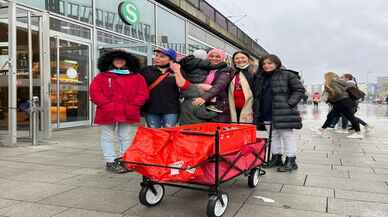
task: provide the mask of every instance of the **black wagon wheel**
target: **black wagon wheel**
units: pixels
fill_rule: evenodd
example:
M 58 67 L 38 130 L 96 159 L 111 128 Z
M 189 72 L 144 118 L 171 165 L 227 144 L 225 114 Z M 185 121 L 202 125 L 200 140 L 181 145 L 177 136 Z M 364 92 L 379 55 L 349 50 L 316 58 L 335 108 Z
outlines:
M 223 216 L 227 208 L 229 201 L 228 195 L 225 193 L 221 193 L 218 195 L 214 195 L 210 196 L 207 207 L 207 216 L 210 217 L 219 217 Z
M 146 185 L 142 186 L 141 190 L 139 193 L 139 200 L 141 204 L 147 207 L 153 207 L 159 204 L 163 199 L 165 194 L 165 190 L 163 185 L 159 184 L 149 184 L 151 185 Z
M 261 171 L 257 168 L 253 168 L 255 169 L 250 170 L 248 177 L 248 186 L 251 188 L 255 188 L 259 182 L 260 172 Z

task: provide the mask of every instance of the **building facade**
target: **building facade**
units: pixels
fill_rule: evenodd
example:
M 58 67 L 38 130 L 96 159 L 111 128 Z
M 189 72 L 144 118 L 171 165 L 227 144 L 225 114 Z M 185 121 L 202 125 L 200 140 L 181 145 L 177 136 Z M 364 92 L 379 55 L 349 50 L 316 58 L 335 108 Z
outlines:
M 117 6 L 125 0 L 0 0 L 0 138 L 7 138 L 10 144 L 15 144 L 19 137 L 29 136 L 32 129 L 31 101 L 35 95 L 39 100 L 38 121 L 37 125 L 41 137 L 49 137 L 52 130 L 69 127 L 91 125 L 93 117 L 93 107 L 89 100 L 88 86 L 97 72 L 96 62 L 100 53 L 107 49 L 124 48 L 138 56 L 144 66 L 151 64 L 153 56 L 152 52 L 155 47 L 167 47 L 175 49 L 180 55 L 187 55 L 197 49 L 223 48 L 229 56 L 238 49 L 247 50 L 257 59 L 267 52 L 220 13 L 203 0 L 191 1 L 187 0 L 173 1 L 129 0 L 136 9 L 137 20 L 131 25 L 126 24 L 120 17 Z

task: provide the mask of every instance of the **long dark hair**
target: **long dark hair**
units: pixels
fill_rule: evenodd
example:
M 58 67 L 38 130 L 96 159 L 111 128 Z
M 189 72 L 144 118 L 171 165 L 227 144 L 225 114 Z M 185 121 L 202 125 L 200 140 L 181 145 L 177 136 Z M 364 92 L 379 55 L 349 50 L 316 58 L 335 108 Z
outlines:
M 282 63 L 279 57 L 273 54 L 269 54 L 264 56 L 259 60 L 259 69 L 263 71 L 264 71 L 263 67 L 264 63 L 264 61 L 268 59 L 269 60 L 274 63 L 275 63 L 276 67 L 277 66 L 276 70 L 280 69 L 282 67 Z
M 241 54 L 245 55 L 248 59 L 249 61 L 251 58 L 251 57 L 249 53 L 245 51 L 239 51 L 235 52 L 232 56 L 232 60 L 234 68 L 236 65 L 234 62 L 235 56 L 239 54 Z

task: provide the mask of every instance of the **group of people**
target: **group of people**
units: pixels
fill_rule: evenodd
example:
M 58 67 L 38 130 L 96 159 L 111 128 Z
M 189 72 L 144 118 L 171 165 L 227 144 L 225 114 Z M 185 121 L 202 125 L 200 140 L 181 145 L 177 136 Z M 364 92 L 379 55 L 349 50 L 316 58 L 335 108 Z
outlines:
M 126 170 L 115 162 L 116 155 L 113 147 L 114 137 L 117 134 L 121 155 L 131 143 L 143 114 L 148 128 L 167 128 L 181 125 L 208 122 L 239 123 L 251 123 L 262 129 L 272 126 L 272 157 L 268 167 L 278 167 L 278 172 L 285 172 L 297 169 L 296 158 L 296 135 L 293 130 L 302 128 L 302 120 L 296 106 L 305 94 L 305 89 L 295 72 L 284 69 L 280 59 L 274 55 L 266 55 L 260 59 L 258 69 L 250 63 L 250 54 L 241 50 L 232 55 L 233 65 L 229 66 L 225 63 L 226 53 L 220 49 L 213 49 L 208 52 L 202 50 L 198 50 L 178 61 L 174 49 L 155 49 L 154 64 L 141 69 L 137 58 L 123 50 L 116 50 L 103 54 L 98 61 L 98 68 L 100 72 L 91 83 L 90 90 L 91 101 L 96 105 L 95 124 L 101 125 L 101 144 L 108 171 L 120 173 Z M 286 156 L 283 162 L 283 148 Z
M 341 118 L 342 120 L 342 124 L 341 128 L 336 132 L 341 133 L 347 133 L 349 129 L 356 132 L 348 136 L 348 138 L 363 139 L 364 137 L 361 133 L 360 124 L 364 126 L 367 131 L 370 127 L 366 122 L 356 116 L 359 101 L 362 100 L 363 94 L 358 88 L 356 80 L 351 74 L 346 74 L 339 76 L 333 72 L 327 72 L 325 76 L 324 94 L 327 94 L 327 101 L 331 108 L 326 120 L 321 128 L 319 128 L 318 133 L 321 134 L 328 129 L 334 129 Z M 351 123 L 351 127 L 352 128 L 348 129 L 348 125 L 349 121 Z

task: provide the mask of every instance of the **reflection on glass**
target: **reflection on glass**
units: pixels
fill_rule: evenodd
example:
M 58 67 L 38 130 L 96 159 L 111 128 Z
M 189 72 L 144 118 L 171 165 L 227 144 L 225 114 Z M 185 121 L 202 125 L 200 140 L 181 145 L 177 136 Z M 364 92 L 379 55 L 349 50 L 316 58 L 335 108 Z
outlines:
M 7 78 L 8 70 L 8 23 L 7 12 L 8 8 L 2 8 L 1 11 L 2 15 L 0 19 L 0 130 L 8 130 L 8 76 Z
M 28 28 L 26 20 L 27 20 L 27 12 L 23 10 L 17 10 L 18 15 L 17 20 L 18 24 L 17 31 L 17 50 L 16 54 L 17 58 L 16 64 L 17 70 L 17 82 L 16 80 L 17 88 L 17 126 L 18 130 L 28 130 L 30 125 L 30 102 L 29 104 L 30 96 L 30 87 L 29 64 L 29 55 Z M 39 23 L 39 17 L 35 16 L 31 16 L 31 33 L 32 39 L 31 43 L 32 49 L 32 85 L 33 83 L 32 92 L 33 96 L 37 96 L 40 97 L 40 52 L 39 29 L 39 25 L 33 25 Z
M 58 41 L 54 38 L 50 38 L 51 56 L 51 70 L 52 74 L 51 79 L 51 100 L 52 104 L 51 113 L 53 123 L 58 123 L 88 120 L 88 112 L 89 108 L 88 101 L 89 48 L 89 46 L 63 40 Z
M 140 12 L 140 20 L 138 24 L 132 25 L 127 25 L 123 23 L 118 14 L 118 6 L 121 0 L 96 0 L 96 22 L 97 26 L 107 29 L 141 40 L 149 42 L 155 42 L 155 35 L 154 12 L 154 4 L 146 0 L 132 0 L 131 2 L 136 5 Z
M 128 48 L 130 51 L 143 54 L 146 55 L 147 51 L 147 47 L 146 43 L 140 43 L 137 41 L 131 40 L 114 35 L 108 32 L 102 31 L 98 31 L 97 33 L 98 47 L 102 47 L 112 45 L 112 44 L 117 45 L 122 45 L 124 49 L 125 48 Z
M 43 9 L 65 16 L 84 22 L 89 23 L 93 23 L 92 10 L 92 0 L 17 0 L 18 3 L 22 3 L 36 8 Z
M 185 30 L 185 21 L 182 19 L 161 8 L 157 7 L 157 19 L 161 21 L 169 21 L 167 22 L 159 22 L 157 27 L 158 37 L 157 41 L 159 46 L 171 48 L 181 53 L 186 53 L 186 49 L 185 45 L 186 41 Z
M 71 23 L 56 19 L 52 18 L 50 18 L 50 29 L 60 32 L 77 36 L 88 39 L 92 38 L 91 37 L 91 33 L 90 29 Z

